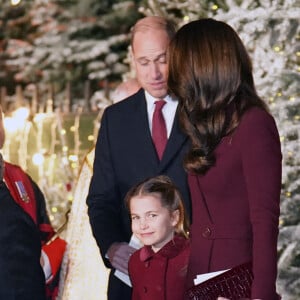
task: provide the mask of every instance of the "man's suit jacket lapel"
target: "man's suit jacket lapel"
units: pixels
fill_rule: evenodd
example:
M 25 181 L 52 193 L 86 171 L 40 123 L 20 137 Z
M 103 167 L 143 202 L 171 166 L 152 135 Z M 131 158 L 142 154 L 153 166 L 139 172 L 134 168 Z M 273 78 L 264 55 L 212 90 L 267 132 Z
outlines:
M 178 114 L 178 110 L 177 110 L 173 124 L 172 130 L 165 150 L 161 161 L 159 167 L 160 171 L 164 171 L 163 170 L 173 158 L 177 155 L 180 150 L 188 140 L 187 136 L 182 132 L 179 125 Z
M 149 126 L 148 116 L 145 96 L 143 88 L 136 95 L 138 99 L 135 103 L 133 110 L 130 114 L 132 119 L 131 121 L 135 127 L 132 133 L 133 137 L 134 144 L 132 148 L 137 147 L 143 150 L 142 152 L 145 156 L 145 164 L 149 167 L 154 168 L 158 168 L 158 173 L 163 172 L 164 169 L 173 158 L 177 155 L 181 148 L 188 140 L 186 135 L 182 133 L 179 124 L 178 115 L 177 111 L 176 113 L 171 133 L 164 153 L 161 161 L 159 161 L 154 144 L 153 143 L 151 133 Z
M 144 90 L 141 89 L 138 93 L 138 101 L 136 101 L 134 109 L 136 111 L 132 113 L 132 124 L 134 124 L 135 128 L 133 132 L 133 138 L 135 142 L 134 147 L 139 147 L 142 151 L 145 157 L 145 163 L 150 164 L 153 168 L 157 168 L 159 161 L 157 157 L 156 150 L 152 141 L 152 138 L 149 126 L 147 108 Z

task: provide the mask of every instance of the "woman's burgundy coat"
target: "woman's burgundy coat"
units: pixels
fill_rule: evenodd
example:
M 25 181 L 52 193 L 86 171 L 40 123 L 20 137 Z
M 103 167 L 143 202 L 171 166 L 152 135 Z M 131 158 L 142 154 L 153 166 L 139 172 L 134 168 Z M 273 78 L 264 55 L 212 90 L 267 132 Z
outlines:
M 216 164 L 203 176 L 189 176 L 189 182 L 192 199 L 193 217 L 193 223 L 191 229 L 191 254 L 188 273 L 189 286 L 193 285 L 192 281 L 198 274 L 227 269 L 251 260 L 253 261 L 253 268 L 254 278 L 251 299 L 257 299 L 272 300 L 277 299 L 275 283 L 277 272 L 277 245 L 281 180 L 281 154 L 279 136 L 274 120 L 268 113 L 258 108 L 252 108 L 243 116 L 239 125 L 231 135 L 224 138 L 215 150 Z

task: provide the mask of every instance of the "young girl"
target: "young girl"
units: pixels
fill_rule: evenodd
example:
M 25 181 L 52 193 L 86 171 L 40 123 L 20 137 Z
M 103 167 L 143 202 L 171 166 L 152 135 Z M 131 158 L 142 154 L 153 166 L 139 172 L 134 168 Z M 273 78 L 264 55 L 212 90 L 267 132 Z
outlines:
M 183 300 L 185 282 L 189 252 L 189 242 L 187 232 L 187 224 L 181 196 L 178 190 L 167 176 L 158 176 L 147 180 L 130 189 L 126 197 L 126 202 L 131 216 L 132 224 L 132 232 L 145 246 L 134 253 L 129 260 L 129 274 L 133 288 L 132 300 L 152 299 L 159 300 Z

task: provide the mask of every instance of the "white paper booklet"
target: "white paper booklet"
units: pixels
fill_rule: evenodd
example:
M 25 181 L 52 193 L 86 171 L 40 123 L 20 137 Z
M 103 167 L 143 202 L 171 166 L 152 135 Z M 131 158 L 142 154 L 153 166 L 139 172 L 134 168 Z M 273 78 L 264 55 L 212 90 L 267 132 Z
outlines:
M 117 277 L 126 284 L 131 287 L 132 286 L 131 283 L 130 279 L 128 275 L 118 270 L 116 270 L 114 274 Z M 140 249 L 143 245 L 140 241 L 136 236 L 132 235 L 129 244 L 130 246 L 136 249 Z
M 194 284 L 196 285 L 201 283 L 212 278 L 221 274 L 229 270 L 229 269 L 225 270 L 219 271 L 207 273 L 199 275 L 197 275 L 197 276 L 194 280 Z

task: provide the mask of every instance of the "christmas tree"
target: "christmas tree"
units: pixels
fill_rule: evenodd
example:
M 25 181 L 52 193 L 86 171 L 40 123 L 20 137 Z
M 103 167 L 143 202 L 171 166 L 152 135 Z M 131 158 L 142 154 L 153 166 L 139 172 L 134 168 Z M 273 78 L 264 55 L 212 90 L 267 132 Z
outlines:
M 97 1 L 93 0 L 85 1 L 37 1 L 22 1 L 14 6 L 9 3 L 1 4 L 0 20 L 3 25 L 3 30 L 0 36 L 2 51 L 2 58 L 1 63 L 4 71 L 0 76 L 0 85 L 8 88 L 8 93 L 13 93 L 17 84 L 26 89 L 34 83 L 39 85 L 40 95 L 51 95 L 54 99 L 54 105 L 59 108 L 65 101 L 67 87 L 74 109 L 78 106 L 86 104 L 81 102 L 97 90 L 105 90 L 104 97 L 108 97 L 109 91 L 122 79 L 122 75 L 130 69 L 126 60 L 130 29 L 140 15 L 133 1 Z
M 110 92 L 122 79 L 123 74 L 128 72 L 127 52 L 130 28 L 140 15 L 133 1 L 98 1 L 94 0 L 82 1 L 20 1 L 0 3 L 0 19 L 2 31 L 0 35 L 1 61 L 0 86 L 6 89 L 6 97 L 1 97 L 5 112 L 13 114 L 20 105 L 32 107 L 30 115 L 13 135 L 8 132 L 4 150 L 5 158 L 22 166 L 36 180 L 46 196 L 51 220 L 56 229 L 65 222 L 65 214 L 69 209 L 73 196 L 73 190 L 82 158 L 91 147 L 96 137 L 99 125 L 98 112 L 111 103 L 109 98 Z M 31 159 L 40 159 L 39 167 L 33 167 Z M 10 115 L 6 123 L 16 122 L 16 118 Z

